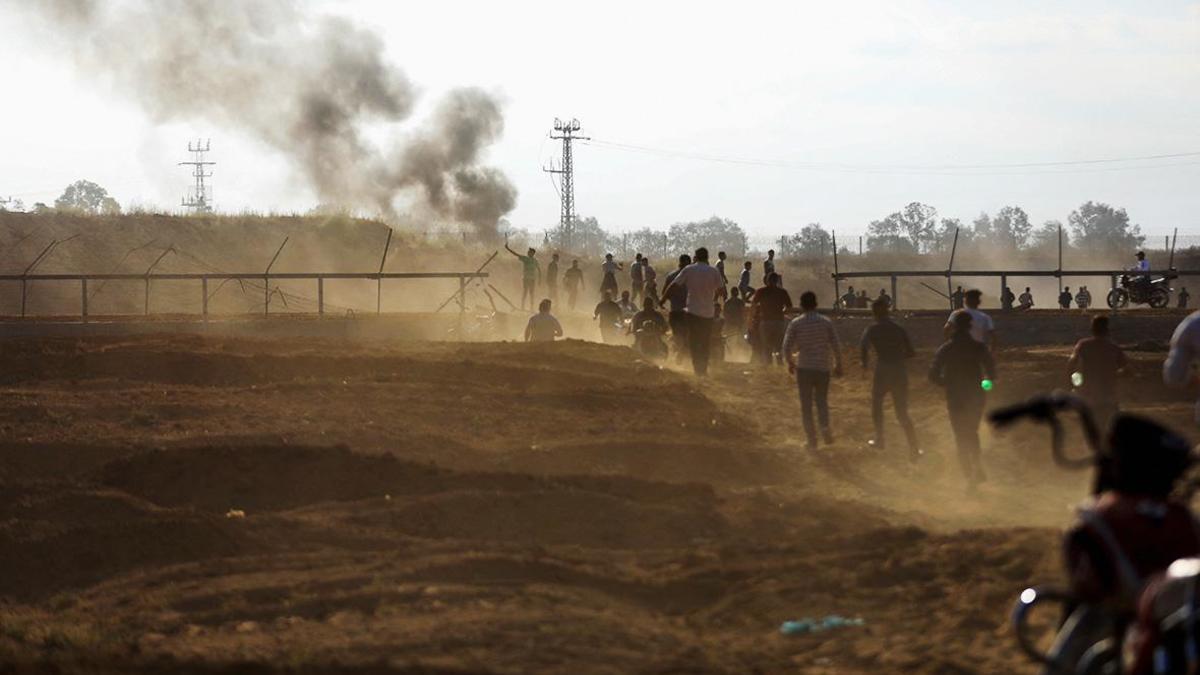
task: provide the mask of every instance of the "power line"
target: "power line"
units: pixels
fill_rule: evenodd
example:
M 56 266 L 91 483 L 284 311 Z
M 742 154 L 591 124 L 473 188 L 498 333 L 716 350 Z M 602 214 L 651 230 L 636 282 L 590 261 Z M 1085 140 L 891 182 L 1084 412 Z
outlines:
M 676 150 L 594 139 L 583 141 L 590 146 L 662 156 L 722 163 L 824 172 L 882 174 L 966 176 L 999 175 L 1029 175 L 1138 170 L 1200 165 L 1200 151 L 1111 158 L 992 164 L 877 165 L 821 162 L 801 162 L 722 155 Z M 1135 164 L 1127 166 L 1096 166 L 1131 162 L 1159 162 L 1155 164 Z M 1165 162 L 1161 160 L 1196 158 L 1199 161 Z M 1041 171 L 1004 171 L 1023 168 L 1052 169 Z M 1072 169 L 1052 170 L 1057 167 L 1081 167 Z
M 551 175 L 552 183 L 554 174 L 561 176 L 560 202 L 560 246 L 571 249 L 573 244 L 574 225 L 577 218 L 575 210 L 572 142 L 577 140 L 583 142 L 591 141 L 588 137 L 575 135 L 581 130 L 581 124 L 578 119 L 566 121 L 555 118 L 553 130 L 549 138 L 562 141 L 562 165 L 558 170 L 551 166 L 543 169 Z

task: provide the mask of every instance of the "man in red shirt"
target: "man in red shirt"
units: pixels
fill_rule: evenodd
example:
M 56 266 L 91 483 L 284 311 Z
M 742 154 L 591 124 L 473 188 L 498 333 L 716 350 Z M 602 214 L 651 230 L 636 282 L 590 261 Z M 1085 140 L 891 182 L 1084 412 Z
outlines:
M 780 285 L 781 279 L 780 274 L 772 272 L 767 277 L 767 285 L 753 295 L 751 315 L 755 325 L 752 331 L 760 342 L 759 351 L 766 365 L 783 365 L 783 356 L 781 352 L 783 339 L 787 326 L 785 312 L 793 307 L 792 301 L 787 291 Z
M 1117 374 L 1128 364 L 1125 352 L 1109 338 L 1109 318 L 1105 316 L 1096 316 L 1091 323 L 1092 337 L 1079 340 L 1068 363 L 1068 371 L 1074 386 L 1091 407 L 1097 423 L 1102 430 L 1107 428 L 1119 409 L 1117 394 Z

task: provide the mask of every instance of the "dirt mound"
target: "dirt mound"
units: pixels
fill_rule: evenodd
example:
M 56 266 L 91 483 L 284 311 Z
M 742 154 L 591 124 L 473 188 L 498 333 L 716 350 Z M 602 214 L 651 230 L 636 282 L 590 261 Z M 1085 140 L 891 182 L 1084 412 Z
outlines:
M 0 485 L 0 545 L 6 553 L 0 557 L 0 596 L 15 598 L 40 597 L 60 589 L 76 587 L 137 569 L 227 556 L 255 548 L 222 519 L 193 512 L 159 508 L 123 493 L 62 484 Z

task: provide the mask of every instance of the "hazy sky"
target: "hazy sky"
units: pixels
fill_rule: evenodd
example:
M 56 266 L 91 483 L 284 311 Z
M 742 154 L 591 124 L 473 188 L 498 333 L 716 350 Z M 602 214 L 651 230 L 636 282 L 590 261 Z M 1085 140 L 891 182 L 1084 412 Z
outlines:
M 964 220 L 1009 204 L 1022 205 L 1036 222 L 1061 218 L 1089 198 L 1125 207 L 1146 232 L 1200 232 L 1200 156 L 1129 163 L 964 170 L 942 166 L 1016 164 L 1200 152 L 1200 2 L 902 2 L 520 2 L 450 0 L 401 2 L 312 1 L 313 11 L 343 15 L 382 34 L 391 60 L 421 86 L 426 105 L 453 86 L 479 85 L 503 97 L 507 120 L 504 138 L 489 153 L 489 162 L 504 169 L 520 191 L 513 225 L 539 230 L 558 221 L 558 194 L 542 167 L 560 151 L 546 136 L 555 117 L 577 117 L 595 140 L 654 149 L 650 152 L 581 144 L 576 149 L 578 212 L 616 231 L 719 215 L 735 219 L 759 239 L 819 222 L 849 234 L 917 199 Z M 156 125 L 132 102 L 75 70 L 69 58 L 44 46 L 9 0 L 0 0 L 0 63 L 6 63 L 0 145 L 0 195 L 51 202 L 72 179 L 88 178 L 103 184 L 124 204 L 176 206 L 190 179 L 180 162 L 189 136 L 213 138 L 215 199 L 220 210 L 307 210 L 317 199 L 270 149 L 199 119 Z

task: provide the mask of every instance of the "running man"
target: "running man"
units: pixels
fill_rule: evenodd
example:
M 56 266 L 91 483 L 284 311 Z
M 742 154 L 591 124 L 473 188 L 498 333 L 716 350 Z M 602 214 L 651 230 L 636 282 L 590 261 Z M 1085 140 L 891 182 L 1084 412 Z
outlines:
M 669 295 L 677 287 L 681 287 L 686 295 L 685 308 L 687 329 L 687 341 L 695 374 L 702 377 L 707 375 L 713 339 L 713 325 L 715 317 L 716 302 L 721 286 L 721 275 L 709 263 L 709 252 L 704 246 L 695 250 L 694 262 L 680 270 L 664 289 L 664 295 Z
M 956 443 L 960 465 L 967 483 L 968 492 L 972 492 L 987 478 L 982 466 L 979 429 L 985 406 L 984 378 L 993 382 L 996 378 L 994 361 L 988 348 L 973 336 L 973 315 L 965 310 L 953 314 L 953 336 L 938 349 L 929 373 L 929 379 L 933 384 L 944 387 L 949 417 Z
M 951 339 L 956 332 L 955 321 L 956 317 L 964 313 L 968 314 L 972 317 L 971 330 L 971 336 L 979 342 L 983 344 L 991 351 L 995 351 L 995 332 L 994 323 L 990 316 L 978 309 L 981 303 L 982 293 L 979 289 L 971 289 L 964 294 L 966 307 L 952 312 L 944 328 L 944 335 L 945 339 Z
M 1127 358 L 1123 350 L 1110 339 L 1109 316 L 1095 316 L 1091 323 L 1092 337 L 1080 340 L 1076 345 L 1067 365 L 1074 386 L 1091 407 L 1100 430 L 1104 434 L 1119 411 L 1117 391 L 1117 375 L 1127 366 Z
M 740 295 L 740 291 L 736 286 L 730 290 L 730 295 L 729 299 L 725 301 L 723 312 L 726 322 L 727 333 L 736 336 L 740 338 L 745 332 L 745 304 Z
M 564 273 L 563 282 L 567 292 L 568 300 L 568 306 L 571 311 L 575 311 L 578 297 L 578 292 L 582 289 L 583 283 L 583 274 L 577 259 L 572 261 L 572 266 Z
M 605 255 L 605 261 L 601 266 L 603 275 L 600 289 L 601 293 L 608 292 L 614 297 L 617 295 L 619 288 L 616 276 L 616 273 L 623 270 L 623 264 L 614 261 L 613 254 L 609 253 Z
M 522 278 L 523 284 L 520 305 L 521 309 L 525 309 L 527 298 L 529 310 L 534 308 L 534 297 L 537 283 L 541 275 L 540 265 L 536 259 L 536 252 L 534 248 L 530 247 L 524 256 L 511 249 L 506 241 L 505 249 L 521 261 L 523 268 Z
M 538 313 L 530 317 L 525 330 L 525 342 L 553 342 L 558 337 L 562 337 L 564 333 L 559 321 L 551 313 L 552 301 L 544 298 L 539 305 Z
M 908 376 L 906 362 L 916 355 L 906 331 L 889 317 L 890 303 L 880 297 L 871 305 L 875 323 L 864 331 L 860 343 L 861 360 L 864 371 L 870 370 L 870 349 L 874 348 L 876 360 L 872 384 L 872 417 L 874 428 L 874 437 L 868 444 L 879 449 L 885 449 L 883 402 L 886 395 L 891 395 L 896 417 L 906 436 L 911 461 L 917 461 L 922 454 L 914 425 L 908 413 Z
M 815 404 L 822 440 L 830 446 L 834 441 L 830 424 L 828 401 L 828 392 L 831 374 L 829 361 L 833 361 L 832 375 L 840 377 L 842 373 L 842 362 L 839 344 L 832 322 L 817 311 L 817 298 L 814 292 L 806 291 L 800 297 L 801 314 L 788 325 L 782 346 L 782 350 L 790 373 L 795 375 L 801 404 L 803 424 L 809 451 L 817 448 L 817 428 L 813 418 L 813 408 Z
M 553 253 L 551 261 L 546 268 L 545 281 L 550 301 L 558 302 L 559 254 Z
M 605 290 L 601 301 L 594 310 L 594 320 L 599 320 L 599 327 L 603 343 L 608 344 L 615 343 L 623 320 L 621 307 L 612 299 L 611 291 Z
M 759 349 L 764 362 L 767 366 L 775 364 L 783 365 L 784 360 L 783 355 L 779 353 L 787 327 L 785 312 L 793 307 L 791 297 L 780 284 L 782 278 L 776 272 L 768 275 L 766 286 L 758 290 L 753 297 L 751 315 L 756 323 L 754 333 L 760 342 Z

